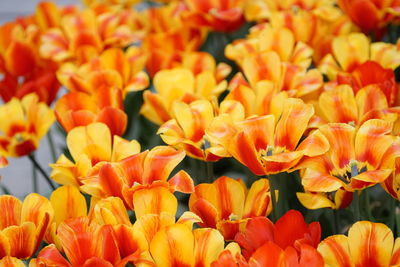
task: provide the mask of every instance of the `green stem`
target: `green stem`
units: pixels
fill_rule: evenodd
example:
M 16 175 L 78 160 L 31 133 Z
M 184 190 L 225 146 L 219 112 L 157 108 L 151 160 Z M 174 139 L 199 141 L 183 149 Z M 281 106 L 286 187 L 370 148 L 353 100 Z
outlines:
M 363 191 L 364 197 L 364 208 L 366 212 L 367 218 L 370 221 L 372 221 L 372 214 L 370 204 L 370 198 L 369 194 L 368 189 L 366 189 Z
M 396 204 L 396 200 L 393 198 L 391 198 L 390 201 L 389 215 L 388 224 L 389 228 L 393 230 L 393 233 L 396 226 L 396 220 L 395 216 Z
M 47 134 L 47 138 L 50 148 L 52 158 L 53 162 L 56 162 L 57 158 L 54 142 L 51 132 L 51 129 L 50 129 Z
M 275 222 L 279 219 L 277 201 L 275 193 L 276 188 L 275 187 L 276 185 L 274 180 L 275 180 L 274 176 L 270 175 L 267 176 L 267 177 L 269 181 L 270 191 L 271 195 L 272 209 L 272 221 Z
M 215 177 L 214 176 L 213 162 L 206 162 L 207 174 L 207 182 L 209 183 L 213 182 Z
M 28 157 L 31 161 L 32 163 L 35 167 L 41 174 L 45 179 L 50 187 L 54 190 L 56 189 L 52 182 L 47 174 L 36 160 L 35 156 L 32 154 L 30 155 L 28 155 Z
M 360 221 L 361 218 L 360 213 L 360 207 L 359 194 L 357 190 L 353 192 L 353 200 L 354 216 L 354 220 L 355 222 Z
M 331 209 L 331 210 L 333 225 L 334 234 L 339 234 L 339 215 L 338 213 L 339 211 L 335 209 Z
M 3 194 L 12 195 L 9 189 L 2 183 L 0 183 L 0 186 L 1 190 L 5 193 Z
M 395 210 L 395 215 L 396 227 L 397 237 L 400 237 L 400 208 L 398 207 L 396 207 Z

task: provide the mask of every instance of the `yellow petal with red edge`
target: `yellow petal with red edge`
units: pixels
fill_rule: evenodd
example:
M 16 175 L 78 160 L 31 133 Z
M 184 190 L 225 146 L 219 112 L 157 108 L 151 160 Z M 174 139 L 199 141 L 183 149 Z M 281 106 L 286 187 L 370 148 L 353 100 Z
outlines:
M 70 152 L 73 158 L 76 159 L 82 154 L 86 154 L 92 161 L 93 165 L 100 161 L 108 161 L 111 156 L 111 136 L 109 128 L 105 124 L 99 123 L 93 123 L 85 127 L 77 127 L 70 131 L 67 137 L 67 144 Z
M 111 159 L 112 162 L 117 162 L 122 160 L 127 157 L 135 154 L 140 153 L 141 146 L 140 145 L 138 141 L 134 140 L 128 141 L 116 135 L 114 135 L 112 152 Z
M 330 208 L 334 208 L 335 206 L 333 202 L 327 198 L 325 194 L 323 193 L 318 193 L 308 192 L 304 193 L 298 192 L 296 195 L 301 204 L 308 209 Z
M 321 132 L 322 132 L 327 139 L 330 145 L 330 151 L 328 152 L 331 160 L 336 169 L 341 169 L 345 167 L 349 162 L 355 158 L 354 145 L 355 132 L 355 128 L 347 124 L 341 123 L 330 123 L 319 128 Z
M 304 155 L 311 157 L 319 156 L 319 155 L 323 154 L 329 150 L 329 143 L 328 141 L 322 133 L 318 130 L 316 130 L 309 134 L 307 138 L 306 138 L 301 142 L 297 148 L 298 151 L 303 151 Z
M 7 236 L 1 231 L 0 232 L 0 258 L 4 257 L 8 255 L 10 255 L 11 247 L 10 247 L 11 245 L 9 241 Z
M 194 251 L 195 244 L 195 240 L 191 229 L 189 229 L 184 225 L 180 224 L 176 224 L 160 230 L 154 237 L 150 245 L 150 251 L 154 259 L 157 266 L 164 267 L 186 267 L 193 266 L 195 262 Z
M 246 199 L 244 207 L 243 218 L 246 218 L 260 216 L 267 216 L 271 210 L 270 199 L 270 188 L 269 183 L 267 179 L 259 179 L 251 185 L 250 189 L 247 193 Z
M 303 184 L 305 190 L 309 191 L 318 192 L 330 192 L 338 190 L 339 188 L 343 186 L 343 183 L 337 178 L 328 174 L 329 173 L 324 173 L 310 169 L 306 169 L 306 170 L 302 178 L 302 186 Z
M 113 230 L 117 243 L 119 247 L 119 252 L 122 258 L 123 258 L 135 253 L 138 254 L 148 249 L 148 243 L 143 232 L 137 231 L 132 227 L 125 224 L 113 225 Z
M 378 110 L 382 110 L 388 108 L 388 104 L 385 95 L 380 88 L 376 85 L 370 85 L 363 88 L 357 92 L 356 96 L 356 100 L 359 111 L 359 114 L 365 114 L 369 111 L 376 109 Z
M 209 101 L 205 100 L 198 100 L 193 102 L 189 105 L 185 103 L 181 102 L 175 102 L 172 107 L 172 111 L 176 120 L 182 129 L 185 134 L 186 138 L 194 142 L 200 141 L 203 137 L 205 133 L 205 130 L 210 123 L 214 117 L 214 113 L 212 105 Z
M 2 211 L 2 215 L 0 218 L 0 229 L 3 229 L 9 226 L 15 225 L 19 225 L 21 221 L 21 213 L 22 205 L 21 201 L 17 198 L 13 196 L 9 195 L 4 195 L 0 196 L 0 210 Z
M 355 151 L 356 159 L 361 162 L 367 162 L 376 168 L 379 166 L 383 156 L 385 153 L 394 142 L 394 137 L 390 135 L 393 126 L 391 122 L 384 121 L 384 120 L 373 119 L 367 121 L 362 125 L 360 127 L 356 135 L 355 140 Z
M 245 192 L 243 187 L 240 182 L 231 178 L 223 176 L 213 182 L 213 186 L 215 186 L 217 193 L 216 197 L 217 197 L 218 208 L 221 219 L 229 219 L 230 215 L 237 216 L 242 218 L 245 199 Z M 209 197 L 206 191 L 206 195 L 202 195 L 207 201 Z M 213 196 L 210 197 L 213 198 Z
M 219 112 L 219 114 L 228 114 L 232 117 L 234 121 L 240 121 L 245 119 L 245 111 L 243 106 L 239 101 L 231 100 L 225 100 L 220 103 Z
M 175 68 L 177 69 L 159 71 L 154 77 L 154 86 L 156 89 L 166 102 L 168 108 L 173 101 L 181 99 L 186 93 L 194 93 L 195 78 L 193 74 L 190 70 Z
M 177 205 L 178 205 L 176 197 L 166 188 L 158 186 L 147 189 L 141 189 L 134 192 L 133 197 L 133 202 L 136 218 L 140 218 L 142 216 L 146 214 L 159 214 L 162 212 L 169 212 L 167 213 L 175 214 L 177 210 Z
M 116 197 L 107 197 L 109 198 L 102 199 L 97 202 L 94 208 L 94 212 L 96 220 L 101 224 L 106 224 L 115 225 L 120 224 L 131 225 L 128 214 L 123 202 L 120 198 Z
M 74 218 L 84 216 L 87 214 L 87 210 L 86 201 L 84 197 L 76 187 L 71 185 L 67 185 L 58 188 L 51 194 L 50 199 L 51 204 L 54 210 L 54 220 L 57 225 L 69 218 Z
M 169 113 L 170 103 L 164 103 L 163 97 L 157 94 L 153 93 L 152 94 L 149 90 L 145 90 L 143 94 L 144 103 L 140 109 L 140 113 L 155 124 L 160 125 L 165 122 L 172 118 L 171 117 Z
M 195 78 L 195 84 L 196 94 L 200 96 L 205 99 L 210 99 L 213 95 L 213 91 L 215 88 L 217 84 L 214 75 L 211 71 L 203 71 L 202 73 L 198 74 Z
M 197 229 L 193 231 L 193 235 L 195 240 L 194 254 L 195 258 L 195 266 L 210 266 L 211 263 L 218 258 L 218 256 L 224 249 L 224 240 L 223 236 L 219 232 L 219 231 L 214 229 L 208 228 L 203 228 L 201 229 Z
M 192 179 L 188 173 L 183 170 L 181 170 L 170 179 L 169 178 L 168 182 L 171 188 L 175 191 L 177 191 L 185 193 L 190 193 L 194 192 L 194 183 Z
M 181 216 L 176 223 L 179 224 L 183 224 L 187 226 L 188 228 L 192 229 L 194 223 L 198 223 L 202 222 L 201 218 L 197 215 L 194 213 L 189 211 L 185 211 Z
M 141 232 L 144 234 L 149 245 L 151 241 L 156 233 L 161 229 L 174 224 L 175 222 L 175 214 L 172 214 L 167 212 L 163 212 L 160 214 L 146 214 L 137 219 L 133 226 L 134 231 Z
M 50 244 L 41 250 L 37 257 L 37 266 L 40 266 L 40 264 L 44 264 L 47 266 L 56 266 L 69 267 L 71 266 L 65 258 L 59 252 L 54 244 Z
M 126 58 L 122 49 L 116 48 L 111 48 L 106 50 L 101 54 L 100 58 L 100 62 L 102 66 L 106 69 L 109 69 L 116 70 L 119 74 L 124 82 L 128 80 L 130 72 L 130 68 L 128 60 Z
M 35 19 L 37 23 L 42 30 L 46 30 L 51 28 L 55 28 L 59 26 L 59 24 L 61 16 L 60 11 L 55 3 L 51 2 L 42 2 L 37 5 L 35 15 Z
M 392 260 L 391 258 L 390 266 L 397 265 L 395 264 L 400 264 L 400 238 L 396 238 L 394 244 L 392 255 Z
M 390 261 L 391 259 L 394 242 L 393 234 L 390 229 L 386 225 L 379 223 L 374 223 L 366 221 L 361 221 L 354 224 L 349 230 L 348 238 L 350 254 L 355 266 L 389 266 Z
M 32 256 L 36 249 L 37 243 L 41 242 L 37 239 L 36 228 L 34 223 L 30 222 L 24 222 L 19 226 L 11 226 L 3 230 L 3 235 L 7 238 L 10 245 L 10 256 L 16 257 L 22 259 L 28 258 Z
M 287 62 L 292 54 L 294 48 L 295 42 L 294 35 L 289 29 L 285 28 L 273 28 L 269 25 L 267 25 L 266 28 L 261 31 L 259 35 L 259 50 L 262 51 L 268 50 L 272 50 L 276 51 L 279 55 L 281 60 Z
M 146 72 L 142 71 L 138 72 L 128 81 L 128 82 L 125 86 L 125 93 L 130 92 L 143 90 L 149 86 L 149 77 Z
M 258 81 L 267 80 L 271 81 L 277 84 L 279 84 L 281 76 L 281 62 L 279 56 L 276 52 L 270 51 L 265 52 L 247 56 L 243 59 L 243 71 L 246 77 L 251 85 L 255 85 Z
M 351 122 L 356 123 L 358 122 L 358 110 L 356 100 L 354 96 L 353 90 L 350 86 L 346 85 L 336 86 L 332 91 L 326 91 L 321 94 L 319 98 L 319 104 L 320 108 L 328 122 L 338 122 L 347 123 Z
M 26 266 L 22 261 L 17 258 L 12 257 L 8 256 L 4 257 L 5 258 L 0 259 L 0 267 L 24 267 Z
M 332 49 L 335 56 L 340 65 L 345 72 L 353 72 L 354 68 L 368 60 L 369 56 L 369 41 L 366 35 L 359 33 L 351 33 L 351 34 L 344 36 L 337 37 L 333 40 L 332 45 Z
M 325 262 L 326 266 L 332 267 L 336 266 L 341 267 L 353 267 L 354 265 L 350 253 L 349 246 L 354 245 L 349 243 L 348 237 L 343 235 L 335 235 L 327 238 L 321 242 L 318 246 L 317 250 L 322 256 Z
M 276 126 L 275 139 L 275 146 L 281 147 L 285 147 L 287 150 L 292 151 L 296 148 L 298 143 L 300 139 L 303 135 L 305 130 L 307 129 L 308 123 L 314 113 L 313 105 L 309 104 L 305 104 L 301 99 L 290 98 L 285 101 L 282 115 Z
M 166 181 L 174 168 L 182 161 L 185 156 L 185 151 L 178 151 L 171 147 L 163 146 L 158 146 L 150 150 L 145 159 L 143 164 L 144 168 L 143 179 L 143 185 L 151 184 L 153 181 L 160 180 Z

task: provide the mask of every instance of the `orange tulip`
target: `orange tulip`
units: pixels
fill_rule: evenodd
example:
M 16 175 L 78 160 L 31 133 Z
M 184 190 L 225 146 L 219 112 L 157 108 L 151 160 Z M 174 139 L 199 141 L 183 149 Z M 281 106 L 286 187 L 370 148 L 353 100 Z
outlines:
M 321 123 L 330 122 L 347 123 L 352 125 L 358 127 L 366 121 L 370 119 L 376 118 L 394 122 L 398 116 L 395 112 L 390 111 L 387 100 L 384 94 L 377 85 L 370 85 L 359 89 L 355 95 L 353 88 L 347 85 L 338 85 L 333 89 L 322 93 L 319 98 L 319 103 L 318 114 L 322 119 Z
M 206 135 L 207 128 L 210 126 L 214 118 L 214 109 L 210 101 L 203 100 L 197 100 L 188 105 L 188 104 L 181 102 L 174 102 L 172 106 L 173 119 L 168 121 L 161 126 L 157 133 L 160 135 L 164 142 L 177 148 L 185 150 L 189 156 L 206 161 L 216 161 L 224 157 L 229 157 L 229 155 L 223 147 L 211 141 Z M 222 101 L 219 110 L 219 114 L 227 114 L 235 121 L 244 119 L 244 115 L 243 108 L 238 101 Z
M 26 259 L 32 256 L 38 248 L 46 232 L 53 215 L 53 210 L 49 201 L 45 198 L 37 194 L 33 193 L 27 196 L 23 203 L 15 197 L 7 195 L 0 196 L 0 205 L 4 215 L 0 219 L 0 259 L 6 256 L 10 256 L 21 259 Z
M 140 35 L 135 34 L 135 30 L 126 25 L 126 13 L 115 10 L 98 15 L 92 9 L 87 9 L 83 11 L 75 10 L 62 16 L 61 19 L 61 28 L 52 28 L 44 32 L 41 39 L 40 53 L 43 58 L 50 59 L 60 63 L 69 60 L 75 60 L 80 64 L 84 63 L 97 56 L 106 48 L 113 47 L 124 47 L 130 43 L 141 39 Z
M 19 157 L 31 154 L 34 151 L 38 148 L 40 139 L 45 135 L 55 119 L 53 112 L 45 103 L 39 102 L 37 95 L 33 94 L 25 95 L 22 100 L 14 98 L 9 102 L 1 106 L 0 107 L 0 130 L 2 133 L 0 136 L 0 156 L 7 157 Z
M 171 213 L 175 214 L 177 207 L 177 201 L 175 197 L 170 191 L 179 191 L 189 193 L 193 191 L 193 182 L 189 175 L 184 171 L 180 171 L 168 180 L 171 172 L 185 156 L 184 152 L 176 150 L 170 147 L 158 146 L 149 151 L 145 151 L 128 157 L 118 162 L 104 164 L 93 170 L 92 177 L 88 176 L 86 179 L 82 180 L 83 185 L 81 189 L 86 192 L 97 198 L 102 198 L 110 196 L 117 196 L 124 200 L 126 206 L 135 211 L 137 218 L 145 214 L 150 213 L 158 214 L 163 211 L 167 211 Z
M 25 267 L 26 265 L 20 260 L 16 258 L 8 256 L 6 256 L 1 259 L 0 260 L 0 266 L 3 267 Z
M 259 81 L 268 81 L 272 82 L 275 92 L 286 91 L 290 97 L 304 97 L 313 93 L 318 92 L 318 90 L 322 88 L 323 82 L 322 74 L 316 69 L 307 70 L 303 67 L 297 65 L 282 61 L 279 56 L 275 51 L 266 51 L 255 54 L 251 54 L 244 58 L 242 65 L 243 72 L 252 87 L 256 88 Z
M 255 175 L 262 175 L 278 173 L 290 170 L 301 160 L 303 156 L 313 156 L 320 155 L 326 152 L 329 147 L 326 138 L 318 131 L 314 132 L 301 142 L 300 140 L 308 126 L 309 121 L 313 115 L 314 111 L 312 106 L 303 102 L 299 99 L 290 98 L 284 101 L 282 114 L 278 114 L 277 118 L 273 115 L 257 116 L 251 117 L 243 121 L 234 122 L 227 116 L 220 116 L 216 118 L 207 131 L 207 136 L 211 141 L 221 145 L 236 159 L 249 168 Z
M 359 221 L 352 225 L 348 232 L 348 236 L 342 235 L 336 235 L 328 237 L 319 244 L 318 250 L 324 259 L 326 266 L 375 266 L 384 267 L 395 266 L 400 263 L 399 238 L 394 240 L 393 234 L 389 228 L 384 224 L 365 221 Z
M 243 0 L 232 0 L 224 1 L 220 0 L 216 1 L 208 0 L 184 0 L 190 10 L 183 14 L 185 22 L 186 21 L 191 25 L 198 27 L 206 27 L 216 31 L 226 32 L 230 32 L 235 30 L 239 28 L 244 22 L 243 10 Z
M 53 244 L 50 245 L 41 250 L 37 258 L 37 263 L 40 267 L 42 263 L 46 265 L 56 264 L 60 266 L 124 266 L 129 262 L 133 262 L 138 264 L 142 263 L 146 266 L 153 266 L 152 262 L 138 260 L 138 255 L 134 253 L 124 258 L 121 257 L 117 242 L 111 225 L 103 225 L 101 226 L 85 217 L 81 217 L 67 220 L 59 225 L 57 234 L 66 256 L 69 262 L 63 257 Z
M 189 203 L 189 209 L 198 215 L 203 220 L 198 224 L 203 227 L 209 227 L 218 229 L 222 234 L 226 240 L 233 240 L 236 234 L 246 223 L 250 218 L 258 216 L 266 216 L 271 212 L 272 208 L 270 204 L 270 193 L 269 182 L 265 179 L 261 179 L 253 183 L 248 192 L 247 189 L 241 182 L 225 176 L 223 176 L 214 181 L 212 184 L 200 184 L 195 187 L 195 192 L 190 196 Z
M 57 74 L 61 83 L 71 91 L 77 91 L 92 94 L 96 94 L 98 90 L 104 87 L 121 89 L 123 98 L 130 92 L 145 89 L 148 85 L 148 77 L 143 71 L 145 61 L 145 57 L 137 47 L 129 47 L 126 52 L 119 48 L 110 48 L 104 51 L 98 56 L 93 58 L 84 64 L 80 65 L 69 63 L 62 65 Z
M 61 155 L 58 159 L 56 163 L 50 165 L 53 170 L 51 174 L 52 179 L 61 184 L 67 185 L 69 184 L 77 186 L 82 185 L 82 181 L 92 174 L 90 173 L 97 170 L 103 165 L 109 162 L 117 162 L 132 155 L 140 152 L 140 145 L 136 140 L 128 141 L 116 135 L 112 137 L 109 129 L 104 123 L 93 123 L 86 126 L 80 126 L 75 128 L 68 133 L 66 141 L 70 153 L 74 161 L 69 160 L 65 155 Z
M 116 88 L 112 88 L 102 87 L 104 88 L 99 88 L 95 94 L 91 95 L 79 92 L 70 92 L 61 97 L 57 102 L 55 109 L 55 113 L 58 121 L 67 133 L 79 126 L 86 126 L 92 123 L 97 122 L 106 124 L 110 130 L 112 136 L 116 135 L 121 136 L 125 131 L 128 118 L 123 109 L 122 91 Z
M 336 37 L 332 42 L 332 52 L 328 54 L 318 63 L 318 67 L 323 73 L 327 75 L 330 80 L 335 80 L 340 72 L 353 73 L 355 70 L 354 79 L 360 81 L 364 86 L 367 80 L 375 80 L 375 84 L 381 82 L 381 76 L 390 79 L 390 78 L 381 68 L 380 70 L 375 66 L 367 65 L 363 68 L 359 66 L 369 60 L 374 61 L 387 70 L 389 68 L 394 70 L 400 63 L 400 53 L 397 46 L 392 44 L 379 42 L 371 43 L 365 35 L 361 33 L 352 33 L 347 35 Z M 369 75 L 370 69 L 379 70 L 375 77 Z M 366 72 L 365 77 L 359 74 Z
M 346 191 L 353 192 L 385 181 L 393 171 L 394 166 L 388 166 L 384 165 L 384 157 L 392 157 L 394 152 L 391 148 L 395 140 L 394 136 L 390 135 L 392 128 L 392 123 L 377 119 L 373 119 L 365 122 L 357 129 L 347 124 L 341 123 L 330 123 L 319 128 L 321 132 L 326 138 L 330 145 L 329 151 L 323 155 L 307 158 L 297 167 L 306 170 L 302 174 L 302 183 L 306 191 L 319 192 L 334 192 L 341 188 L 345 189 Z
M 246 39 L 238 39 L 226 46 L 225 51 L 226 57 L 236 62 L 241 67 L 244 59 L 251 54 L 257 54 L 268 51 L 274 51 L 278 54 L 281 61 L 293 64 L 302 68 L 307 69 L 311 63 L 313 50 L 312 48 L 302 42 L 299 42 L 295 40 L 293 32 L 287 28 L 283 27 L 282 28 L 274 27 L 268 24 L 261 28 L 256 26 L 250 29 L 250 33 Z
M 154 77 L 154 86 L 157 93 L 146 91 L 144 93 L 144 103 L 140 112 L 148 119 L 157 124 L 162 124 L 173 118 L 173 102 L 178 101 L 188 103 L 188 104 L 196 100 L 201 100 L 203 99 L 215 102 L 220 94 L 226 89 L 227 84 L 226 80 L 218 81 L 212 72 L 206 69 L 197 75 L 190 70 L 183 68 L 175 68 L 170 70 L 163 70 L 158 72 Z
M 398 96 L 398 87 L 395 80 L 394 71 L 390 69 L 386 69 L 382 67 L 377 63 L 373 61 L 367 61 L 360 65 L 351 73 L 338 73 L 337 78 L 337 84 L 347 84 L 351 85 L 354 91 L 357 92 L 362 88 L 368 85 L 375 85 L 379 87 L 386 97 L 388 104 L 391 106 L 399 101 Z
M 49 106 L 55 98 L 60 86 L 56 78 L 55 73 L 57 67 L 54 63 L 41 59 L 38 55 L 38 46 L 37 41 L 40 37 L 41 32 L 33 22 L 26 26 L 18 22 L 11 22 L 0 26 L 0 73 L 2 74 L 0 80 L 0 95 L 5 102 L 9 101 L 14 97 L 21 98 L 30 93 L 37 93 L 41 102 L 46 102 Z
M 321 230 L 318 222 L 314 222 L 310 224 L 306 224 L 302 215 L 298 211 L 292 210 L 288 212 L 274 224 L 265 217 L 258 217 L 250 219 L 246 225 L 245 229 L 236 235 L 235 240 L 241 247 L 243 256 L 237 252 L 227 250 L 222 253 L 217 261 L 213 262 L 212 267 L 233 266 L 231 267 L 241 266 L 245 267 L 266 266 L 276 267 L 285 266 L 324 266 L 323 259 L 316 249 L 320 241 Z
M 341 8 L 345 11 L 356 25 L 360 27 L 363 32 L 368 33 L 372 31 L 378 31 L 378 34 L 382 35 L 381 30 L 395 19 L 397 19 L 400 15 L 399 11 L 400 5 L 399 1 L 395 0 L 383 1 L 359 0 L 339 0 L 338 3 Z

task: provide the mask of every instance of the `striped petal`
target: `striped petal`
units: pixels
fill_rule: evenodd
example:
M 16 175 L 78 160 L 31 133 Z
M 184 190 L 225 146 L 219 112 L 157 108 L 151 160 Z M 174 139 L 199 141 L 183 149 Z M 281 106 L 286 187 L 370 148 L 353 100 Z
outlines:
M 40 264 L 45 264 L 49 266 L 55 266 L 68 267 L 72 266 L 68 262 L 60 253 L 57 249 L 54 244 L 50 244 L 41 250 L 37 257 L 37 262 L 40 267 Z
M 0 260 L 0 266 L 3 267 L 25 267 L 26 265 L 20 260 L 16 258 L 8 256 L 4 257 Z
M 150 245 L 150 251 L 154 259 L 157 266 L 164 267 L 186 267 L 193 266 L 195 262 L 194 247 L 195 249 L 195 240 L 191 229 L 184 225 L 180 224 L 176 224 L 160 230 L 154 237 Z
M 195 242 L 194 250 L 195 262 L 195 266 L 210 266 L 211 262 L 217 259 L 218 255 L 223 251 L 224 247 L 224 239 L 222 235 L 217 230 L 209 228 L 204 228 L 200 229 L 193 230 L 193 234 Z
M 258 54 L 250 55 L 244 59 L 242 68 L 246 77 L 251 85 L 255 85 L 258 81 L 267 80 L 279 84 L 281 76 L 281 62 L 277 53 L 272 51 L 267 52 L 259 53 Z
M 54 220 L 57 225 L 69 218 L 74 218 L 82 216 L 86 216 L 87 212 L 86 201 L 84 197 L 76 187 L 71 185 L 66 185 L 68 186 L 63 186 L 58 188 L 51 194 L 50 199 L 51 204 L 54 210 Z
M 355 149 L 356 159 L 361 162 L 367 162 L 375 168 L 379 166 L 381 161 L 384 154 L 389 148 L 393 143 L 394 139 L 395 138 L 389 135 L 392 129 L 392 123 L 381 120 L 373 119 L 374 120 L 369 120 L 360 126 L 355 138 Z
M 354 267 L 354 264 L 350 255 L 349 241 L 347 236 L 341 235 L 336 235 L 328 237 L 319 244 L 318 249 L 324 260 L 327 267 Z
M 0 230 L 8 227 L 14 225 L 19 225 L 21 220 L 21 213 L 22 205 L 21 201 L 17 198 L 13 196 L 8 195 L 4 195 L 0 197 L 0 210 L 2 210 L 2 215 L 0 221 Z
M 303 101 L 299 99 L 290 98 L 284 102 L 284 109 L 280 119 L 277 124 L 276 128 L 275 139 L 275 146 L 285 148 L 290 151 L 295 150 L 300 139 L 303 135 L 305 130 L 307 129 L 308 123 L 314 113 L 313 105 L 306 105 Z
M 336 122 L 347 123 L 351 122 L 356 123 L 358 122 L 358 110 L 356 100 L 353 91 L 351 87 L 347 85 L 343 85 L 335 87 L 332 91 L 326 91 L 321 94 L 319 98 L 319 106 L 328 122 Z
M 259 216 L 267 216 L 270 212 L 272 208 L 270 204 L 270 188 L 269 183 L 267 179 L 260 179 L 254 182 L 247 193 L 243 214 L 243 218 L 247 218 Z
M 24 259 L 31 257 L 34 253 L 37 247 L 37 236 L 35 224 L 31 222 L 24 222 L 19 226 L 11 226 L 3 230 L 2 232 L 7 239 L 10 245 L 10 250 L 9 255 L 17 258 Z
M 348 236 L 350 254 L 355 266 L 389 266 L 391 258 L 394 241 L 393 235 L 390 229 L 384 224 L 362 221 L 356 223 L 350 228 Z
M 133 193 L 133 203 L 135 211 L 136 218 L 140 218 L 142 216 L 146 214 L 159 214 L 163 212 L 167 212 L 172 214 L 176 214 L 178 204 L 176 198 L 167 188 L 158 186 L 147 189 L 142 189 L 138 190 Z

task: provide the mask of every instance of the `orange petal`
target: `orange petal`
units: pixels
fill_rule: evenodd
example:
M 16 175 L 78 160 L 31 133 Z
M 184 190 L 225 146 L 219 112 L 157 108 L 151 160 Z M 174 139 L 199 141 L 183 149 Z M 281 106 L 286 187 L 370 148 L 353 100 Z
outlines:
M 4 56 L 6 67 L 9 72 L 15 76 L 27 75 L 31 72 L 36 68 L 37 60 L 37 56 L 35 52 L 34 48 L 31 44 L 20 41 L 13 41 L 7 48 L 6 52 Z
M 276 127 L 275 140 L 275 146 L 285 148 L 290 151 L 292 151 L 296 148 L 298 143 L 300 139 L 303 135 L 305 130 L 307 129 L 308 123 L 314 113 L 313 105 L 306 104 L 300 99 L 289 98 L 284 104 L 284 109 L 280 119 L 279 120 Z
M 54 220 L 57 225 L 69 218 L 74 218 L 82 216 L 86 216 L 87 212 L 86 201 L 84 197 L 76 187 L 71 185 L 66 185 L 68 186 L 63 186 L 58 188 L 51 194 L 50 199 L 51 204 L 54 210 Z
M 245 205 L 244 207 L 243 218 L 246 218 L 260 216 L 267 216 L 271 210 L 270 203 L 270 190 L 269 183 L 267 179 L 260 179 L 253 183 L 251 187 L 247 193 Z
M 175 150 L 174 148 L 162 146 L 159 146 L 152 149 L 147 155 L 144 162 L 143 184 L 150 184 L 154 181 L 158 180 L 162 180 L 166 181 L 174 168 L 182 161 L 185 156 L 185 152 Z
M 168 182 L 173 189 L 184 193 L 190 193 L 194 192 L 194 184 L 192 179 L 188 173 L 182 170 L 181 170 L 168 181 Z
M 350 229 L 348 236 L 350 254 L 355 266 L 389 266 L 392 254 L 392 250 L 394 243 L 393 233 L 391 231 L 385 224 L 375 223 L 364 221 L 355 223 Z
M 361 162 L 366 162 L 376 168 L 380 165 L 381 160 L 384 154 L 393 143 L 394 137 L 390 136 L 392 128 L 392 123 L 381 120 L 373 119 L 374 120 L 369 120 L 360 126 L 355 138 L 355 149 L 356 159 Z
M 142 216 L 146 214 L 159 214 L 162 212 L 167 212 L 172 214 L 176 214 L 178 204 L 176 198 L 167 188 L 158 186 L 147 189 L 141 189 L 134 192 L 133 197 L 133 203 L 135 211 L 136 218 L 140 218 Z
M 160 230 L 154 237 L 150 245 L 150 251 L 154 259 L 157 266 L 164 267 L 193 266 L 195 261 L 194 252 L 195 240 L 191 229 L 184 225 L 180 224 L 176 224 Z
M 127 122 L 128 118 L 124 111 L 117 108 L 111 107 L 104 107 L 98 114 L 96 120 L 96 122 L 100 122 L 105 124 L 109 127 L 111 135 L 111 136 L 118 135 L 118 136 L 122 136 L 125 131 L 127 126 Z
M 210 266 L 211 262 L 217 259 L 218 255 L 223 251 L 224 247 L 224 238 L 217 230 L 208 228 L 204 228 L 200 229 L 197 229 L 193 231 L 195 242 L 194 250 L 195 262 L 195 266 Z
M 255 85 L 259 81 L 264 80 L 268 80 L 278 84 L 280 80 L 281 76 L 281 62 L 279 57 L 277 53 L 273 51 L 266 52 L 255 54 L 244 58 L 243 65 L 243 70 L 246 77 L 249 81 L 251 85 Z
M 326 264 L 330 266 L 354 266 L 352 259 L 350 255 L 348 239 L 345 235 L 335 235 L 327 238 L 320 243 L 318 247 L 318 250 L 322 256 Z
M 36 249 L 37 242 L 36 235 L 36 228 L 33 222 L 24 222 L 19 226 L 11 226 L 3 230 L 3 234 L 7 237 L 10 244 L 10 256 L 16 257 L 21 259 L 25 259 L 31 257 L 34 253 Z
M 13 225 L 20 225 L 21 215 L 22 204 L 19 199 L 13 196 L 8 195 L 4 195 L 0 197 L 0 210 L 2 210 L 2 215 L 0 221 L 0 229 L 3 229 Z
M 343 186 L 343 183 L 337 178 L 333 176 L 328 173 L 324 173 L 314 170 L 310 169 L 306 169 L 306 170 L 302 178 L 302 186 L 303 184 L 305 190 L 309 191 L 318 192 L 330 192 L 338 190 L 339 188 Z
M 26 265 L 20 260 L 16 258 L 8 256 L 4 256 L 0 261 L 0 266 L 3 267 L 25 267 Z
M 351 122 L 356 123 L 358 122 L 358 110 L 356 100 L 353 91 L 351 87 L 347 85 L 336 86 L 332 91 L 326 91 L 321 94 L 319 98 L 319 106 L 328 122 L 336 122 L 347 123 Z
M 40 264 L 44 264 L 50 266 L 56 266 L 69 267 L 71 266 L 68 262 L 60 253 L 57 249 L 54 244 L 50 244 L 41 250 L 37 257 L 37 262 Z

